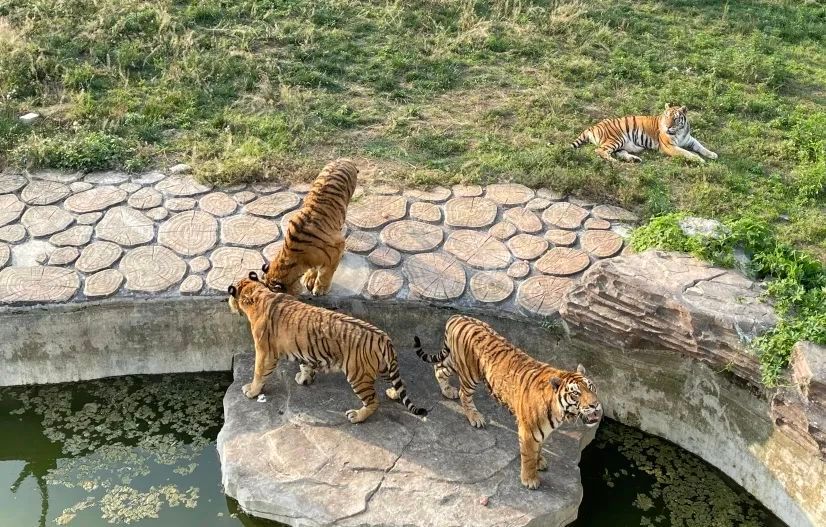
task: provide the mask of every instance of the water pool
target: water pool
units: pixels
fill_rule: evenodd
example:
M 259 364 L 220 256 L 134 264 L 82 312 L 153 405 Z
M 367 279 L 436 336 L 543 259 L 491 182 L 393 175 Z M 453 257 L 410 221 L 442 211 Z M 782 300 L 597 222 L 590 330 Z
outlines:
M 279 524 L 246 516 L 221 490 L 219 462 L 214 442 L 222 422 L 222 398 L 232 379 L 229 373 L 123 377 L 77 383 L 31 387 L 0 388 L 0 525 L 17 527 L 65 525 L 83 527 L 122 525 L 156 527 L 173 525 L 177 527 L 275 526 Z M 575 527 L 634 526 L 683 527 L 783 527 L 782 523 L 730 479 L 695 456 L 666 441 L 606 419 L 592 444 L 584 451 L 581 466 L 585 495 Z

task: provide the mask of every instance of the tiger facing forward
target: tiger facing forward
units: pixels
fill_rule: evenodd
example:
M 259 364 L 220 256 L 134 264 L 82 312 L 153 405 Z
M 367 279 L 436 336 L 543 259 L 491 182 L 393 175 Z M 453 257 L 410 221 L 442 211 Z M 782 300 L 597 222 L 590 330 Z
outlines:
M 686 116 L 687 110 L 685 106 L 672 106 L 667 103 L 663 114 L 652 116 L 629 116 L 604 120 L 583 132 L 570 146 L 575 149 L 589 142 L 597 146 L 596 153 L 604 159 L 614 162 L 613 153 L 618 158 L 625 161 L 640 162 L 641 158 L 632 154 L 641 152 L 645 149 L 658 150 L 670 156 L 679 156 L 704 164 L 704 159 L 696 153 L 711 159 L 717 159 L 717 154 L 705 148 L 698 140 L 691 136 L 691 129 Z
M 370 324 L 346 315 L 306 304 L 286 294 L 272 291 L 261 282 L 255 272 L 250 272 L 249 277 L 228 288 L 230 309 L 235 313 L 243 313 L 249 320 L 255 347 L 255 368 L 252 382 L 241 387 L 244 395 L 250 399 L 260 395 L 266 379 L 276 367 L 279 359 L 299 360 L 300 370 L 295 379 L 298 384 L 307 385 L 313 382 L 317 370 L 342 370 L 351 386 L 363 404 L 362 408 L 349 410 L 344 414 L 351 423 L 362 422 L 375 412 L 378 406 L 374 383 L 379 374 L 393 386 L 385 392 L 391 399 L 400 400 L 412 414 L 424 416 L 427 410 L 418 408 L 411 403 L 399 374 L 396 352 L 387 334 Z
M 547 461 L 541 454 L 542 441 L 563 422 L 579 416 L 588 427 L 597 425 L 602 417 L 602 407 L 596 395 L 596 387 L 585 375 L 585 369 L 579 364 L 576 372 L 560 370 L 534 359 L 510 343 L 485 323 L 467 316 L 455 315 L 446 322 L 443 350 L 437 355 L 427 355 L 422 351 L 419 339 L 415 337 L 416 353 L 426 362 L 435 364 L 435 375 L 443 396 L 452 399 L 459 398 L 464 412 L 471 425 L 478 428 L 485 426 L 485 419 L 476 408 L 472 398 L 477 384 L 485 382 L 494 398 L 514 415 L 517 421 L 521 460 L 521 483 L 529 489 L 536 489 L 540 485 L 537 471 L 547 469 Z M 449 379 L 455 372 L 459 377 L 459 390 L 449 384 Z
M 265 263 L 262 269 L 265 274 L 264 280 L 268 287 L 287 291 L 290 295 L 298 295 L 302 283 L 313 295 L 322 295 L 329 291 L 333 277 L 344 251 L 345 241 L 341 231 L 344 224 L 347 207 L 356 187 L 358 170 L 352 161 L 342 158 L 327 164 L 316 178 L 300 209 L 289 221 L 281 249 L 271 262 Z

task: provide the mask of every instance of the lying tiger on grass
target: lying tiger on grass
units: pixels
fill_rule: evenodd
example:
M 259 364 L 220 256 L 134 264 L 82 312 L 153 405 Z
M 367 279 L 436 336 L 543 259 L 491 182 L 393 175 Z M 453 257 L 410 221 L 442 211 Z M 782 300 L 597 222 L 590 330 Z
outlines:
M 230 309 L 235 313 L 243 313 L 249 320 L 255 347 L 255 368 L 252 382 L 241 387 L 244 395 L 252 399 L 260 394 L 267 378 L 276 367 L 279 359 L 299 360 L 300 370 L 295 379 L 298 384 L 308 385 L 313 382 L 317 370 L 341 370 L 363 404 L 362 408 L 349 410 L 344 414 L 351 423 L 362 422 L 375 412 L 378 406 L 374 383 L 379 374 L 393 386 L 385 392 L 393 400 L 400 400 L 412 414 L 423 416 L 428 412 L 413 405 L 407 395 L 404 383 L 400 378 L 396 352 L 387 334 L 370 324 L 347 315 L 304 303 L 287 294 L 271 291 L 252 271 L 248 277 L 228 288 Z
M 464 412 L 471 425 L 478 428 L 485 426 L 485 419 L 476 408 L 472 398 L 477 384 L 485 382 L 494 398 L 506 407 L 516 417 L 521 457 L 521 483 L 529 489 L 536 489 L 540 484 L 537 470 L 545 470 L 549 464 L 541 454 L 542 443 L 562 422 L 580 417 L 588 427 L 597 425 L 602 417 L 602 407 L 596 395 L 596 387 L 585 375 L 585 369 L 579 364 L 576 372 L 560 370 L 534 359 L 510 343 L 485 323 L 467 316 L 455 315 L 446 322 L 443 349 L 439 355 L 427 355 L 422 350 L 419 338 L 415 337 L 416 354 L 426 362 L 435 364 L 435 375 L 443 395 L 450 399 L 459 398 Z M 459 379 L 459 390 L 449 384 L 449 379 L 455 372 Z
M 612 154 L 623 161 L 640 162 L 641 158 L 632 154 L 641 152 L 646 149 L 659 150 L 669 156 L 679 156 L 704 164 L 704 159 L 696 153 L 711 159 L 717 159 L 717 154 L 707 149 L 691 135 L 691 129 L 686 116 L 687 110 L 685 106 L 672 106 L 667 103 L 664 111 L 661 115 L 647 116 L 628 116 L 604 120 L 592 127 L 585 130 L 570 146 L 575 149 L 589 142 L 597 146 L 596 153 L 603 158 L 612 162 L 616 161 Z
M 271 262 L 263 264 L 264 282 L 272 289 L 282 289 L 292 295 L 298 295 L 301 283 L 314 295 L 326 294 L 330 289 L 333 277 L 344 251 L 345 241 L 341 231 L 345 221 L 346 210 L 356 186 L 358 170 L 354 163 L 348 159 L 340 158 L 326 165 L 318 175 L 298 212 L 290 218 L 281 249 Z

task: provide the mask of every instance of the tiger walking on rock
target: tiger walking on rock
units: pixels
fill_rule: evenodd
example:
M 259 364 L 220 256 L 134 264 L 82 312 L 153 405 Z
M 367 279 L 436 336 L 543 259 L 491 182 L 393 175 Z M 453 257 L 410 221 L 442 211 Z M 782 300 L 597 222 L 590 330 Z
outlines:
M 387 396 L 404 404 L 408 411 L 423 417 L 427 411 L 412 404 L 400 377 L 396 352 L 388 335 L 371 324 L 341 313 L 306 304 L 287 294 L 272 291 L 260 281 L 256 273 L 252 271 L 248 277 L 228 288 L 230 309 L 236 313 L 243 313 L 249 321 L 255 346 L 255 368 L 252 382 L 241 387 L 247 398 L 255 398 L 260 394 L 267 378 L 274 371 L 280 358 L 300 361 L 300 370 L 295 379 L 298 384 L 308 385 L 313 382 L 317 370 L 342 370 L 362 404 L 362 408 L 349 410 L 344 414 L 351 423 L 361 423 L 376 411 L 378 404 L 374 383 L 380 375 L 392 385 L 386 392 Z
M 534 359 L 510 343 L 485 323 L 467 316 L 455 315 L 446 322 L 443 350 L 437 355 L 428 355 L 423 352 L 419 338 L 415 337 L 416 354 L 426 362 L 435 364 L 435 375 L 442 393 L 447 399 L 459 398 L 464 412 L 471 425 L 478 428 L 485 426 L 485 419 L 473 403 L 473 395 L 479 382 L 486 383 L 493 397 L 510 411 L 517 420 L 521 460 L 521 482 L 528 489 L 537 489 L 540 483 L 537 471 L 547 469 L 548 462 L 541 454 L 541 445 L 551 432 L 565 421 L 580 417 L 587 426 L 597 426 L 603 415 L 602 406 L 596 395 L 596 387 L 586 376 L 585 370 L 580 364 L 575 372 L 560 370 Z M 454 373 L 459 377 L 459 390 L 448 382 Z

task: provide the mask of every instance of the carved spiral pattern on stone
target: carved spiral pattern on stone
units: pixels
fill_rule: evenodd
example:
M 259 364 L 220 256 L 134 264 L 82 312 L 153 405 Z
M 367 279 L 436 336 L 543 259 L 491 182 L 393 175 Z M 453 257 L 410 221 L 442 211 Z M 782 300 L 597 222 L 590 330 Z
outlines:
M 563 202 L 559 202 L 552 205 L 544 211 L 542 218 L 546 223 L 562 229 L 572 230 L 579 229 L 582 223 L 589 214 L 588 210 L 571 203 Z
M 124 257 L 120 265 L 120 270 L 126 278 L 126 288 L 133 291 L 150 292 L 158 292 L 163 291 L 179 283 L 185 274 L 187 266 L 183 260 L 170 250 L 161 246 L 144 246 L 129 251 Z
M 250 214 L 267 217 L 277 217 L 289 211 L 298 207 L 301 201 L 297 194 L 290 192 L 280 192 L 260 197 L 245 206 L 244 211 Z
M 66 200 L 65 207 L 70 211 L 80 214 L 103 210 L 126 200 L 128 193 L 118 188 L 109 186 L 98 187 L 73 195 Z
M 567 291 L 572 287 L 575 281 L 570 279 L 550 276 L 536 276 L 528 279 L 520 285 L 517 295 L 517 302 L 523 308 L 532 313 L 543 316 L 547 316 L 557 312 Z
M 429 251 L 439 246 L 443 239 L 444 233 L 440 227 L 418 221 L 410 220 L 403 220 L 391 224 L 384 228 L 381 234 L 382 241 L 387 245 L 398 250 L 405 252 L 422 252 Z
M 561 276 L 566 276 L 578 273 L 586 269 L 590 264 L 590 259 L 587 253 L 578 249 L 556 247 L 547 252 L 543 257 L 536 262 L 536 269 L 543 273 Z
M 514 287 L 513 281 L 505 273 L 498 271 L 482 271 L 473 275 L 470 280 L 470 290 L 475 299 L 481 302 L 488 303 L 495 303 L 500 302 L 508 298 L 512 294 Z
M 204 253 L 216 245 L 217 239 L 217 222 L 212 215 L 200 211 L 189 211 L 175 215 L 160 226 L 158 233 L 158 242 L 183 256 L 192 256 Z
M 367 289 L 367 293 L 374 298 L 390 298 L 395 296 L 400 291 L 403 284 L 403 276 L 398 271 L 385 269 L 380 269 L 373 272 L 368 280 Z
M 445 206 L 446 220 L 447 224 L 454 227 L 475 228 L 487 227 L 493 223 L 496 217 L 498 211 L 496 203 L 490 199 L 478 197 L 458 197 L 450 200 Z
M 396 195 L 370 195 L 361 199 L 352 201 L 346 214 L 347 222 L 356 227 L 364 229 L 375 229 L 388 223 L 402 219 L 407 214 L 407 201 L 404 197 Z
M 221 247 L 213 252 L 210 257 L 212 267 L 207 276 L 206 282 L 209 287 L 225 293 L 229 285 L 234 285 L 242 278 L 248 275 L 249 271 L 256 271 L 260 273 L 264 261 L 260 253 L 254 250 L 231 247 Z
M 8 267 L 0 271 L 0 303 L 13 303 L 64 302 L 73 297 L 80 285 L 80 280 L 75 270 L 58 267 L 38 266 L 30 267 Z
M 63 183 L 41 180 L 33 180 L 25 187 L 21 193 L 21 197 L 23 201 L 31 205 L 48 205 L 53 204 L 67 197 L 71 192 L 69 187 Z
M 464 230 L 451 232 L 445 245 L 445 250 L 471 266 L 480 269 L 502 269 L 507 267 L 511 260 L 511 254 L 503 243 L 489 234 L 476 231 Z
M 410 256 L 404 263 L 403 270 L 408 279 L 411 291 L 424 298 L 435 300 L 449 300 L 457 298 L 463 294 L 466 286 L 466 277 L 464 268 L 460 261 L 448 255 L 437 253 L 427 253 Z
M 605 230 L 588 230 L 581 234 L 581 245 L 584 250 L 599 258 L 605 258 L 613 256 L 621 250 L 623 243 L 623 239 L 618 234 Z

